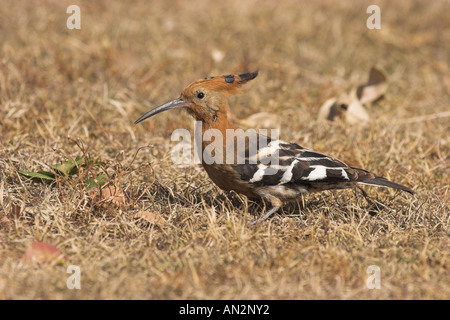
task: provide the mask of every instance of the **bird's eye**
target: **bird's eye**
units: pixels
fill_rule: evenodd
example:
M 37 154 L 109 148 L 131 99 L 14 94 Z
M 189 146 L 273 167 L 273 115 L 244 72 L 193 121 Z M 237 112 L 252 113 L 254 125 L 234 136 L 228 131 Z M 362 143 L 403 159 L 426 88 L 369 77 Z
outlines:
M 197 95 L 197 98 L 202 99 L 204 98 L 205 94 L 203 92 L 199 92 Z

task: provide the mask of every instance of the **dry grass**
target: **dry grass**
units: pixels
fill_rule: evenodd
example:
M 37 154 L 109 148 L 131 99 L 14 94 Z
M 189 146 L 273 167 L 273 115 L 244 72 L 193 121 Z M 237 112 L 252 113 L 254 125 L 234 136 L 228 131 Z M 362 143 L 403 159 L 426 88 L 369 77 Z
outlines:
M 379 1 L 382 15 L 382 30 L 366 29 L 366 7 L 374 2 L 356 1 L 225 1 L 135 1 L 131 4 L 115 1 L 40 1 L 0 1 L 0 299 L 324 299 L 450 299 L 449 243 L 449 144 L 450 118 L 443 113 L 449 110 L 450 82 L 449 73 L 450 1 Z M 268 222 L 250 228 L 246 222 L 264 208 L 235 194 L 224 194 L 213 185 L 200 167 L 176 167 L 170 159 L 170 133 L 176 128 L 192 127 L 192 121 L 184 112 L 169 112 L 135 127 L 133 121 L 151 107 L 176 97 L 185 85 L 203 76 L 259 70 L 261 75 L 247 87 L 245 95 L 231 99 L 233 114 L 241 119 L 260 111 L 276 113 L 282 118 L 281 137 L 333 155 L 353 165 L 375 171 L 405 185 L 414 186 L 416 197 L 381 189 L 365 189 L 384 205 L 373 211 L 358 192 L 342 191 L 307 196 L 304 206 L 290 205 Z M 373 63 L 386 69 L 390 82 L 387 96 L 370 109 L 373 121 L 366 127 L 315 121 L 320 105 L 327 99 L 365 80 Z M 55 183 L 36 183 L 18 174 L 17 170 L 38 170 L 86 152 L 104 164 Z M 125 189 L 126 204 L 118 207 L 111 203 L 95 204 L 83 182 L 93 174 L 105 172 L 112 185 Z M 64 265 L 22 265 L 21 258 L 26 246 L 35 240 L 55 244 L 67 257 Z M 66 7 L 74 2 L 81 6 L 82 30 L 66 29 Z M 66 289 L 67 265 L 78 265 L 81 270 L 81 290 Z M 381 271 L 381 290 L 366 289 L 367 266 L 378 265 Z M 134 216 L 143 209 L 164 218 L 167 223 L 149 223 Z M 213 58 L 214 49 L 225 54 L 222 61 Z

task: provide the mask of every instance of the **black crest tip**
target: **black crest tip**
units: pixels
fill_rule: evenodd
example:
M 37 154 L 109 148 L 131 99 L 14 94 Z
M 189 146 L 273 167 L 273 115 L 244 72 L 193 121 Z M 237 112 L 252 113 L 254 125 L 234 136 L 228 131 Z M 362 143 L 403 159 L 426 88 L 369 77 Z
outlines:
M 244 73 L 239 75 L 240 81 L 238 82 L 245 82 L 249 81 L 253 79 L 258 75 L 258 71 L 254 71 L 256 72 L 250 72 Z

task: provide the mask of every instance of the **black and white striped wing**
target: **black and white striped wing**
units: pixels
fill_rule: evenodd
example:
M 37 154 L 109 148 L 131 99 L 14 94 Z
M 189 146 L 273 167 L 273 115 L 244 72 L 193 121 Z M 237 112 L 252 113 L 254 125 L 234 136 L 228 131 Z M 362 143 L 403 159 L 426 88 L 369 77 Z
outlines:
M 284 142 L 280 140 L 271 141 L 267 146 L 259 149 L 256 155 L 249 155 L 247 159 L 247 163 L 234 166 L 234 170 L 239 174 L 241 179 L 246 181 L 256 187 L 281 185 L 292 186 L 303 186 L 306 188 L 321 190 L 337 188 L 348 187 L 351 182 L 358 180 L 358 171 L 348 166 L 341 161 L 315 151 L 304 148 L 296 144 Z

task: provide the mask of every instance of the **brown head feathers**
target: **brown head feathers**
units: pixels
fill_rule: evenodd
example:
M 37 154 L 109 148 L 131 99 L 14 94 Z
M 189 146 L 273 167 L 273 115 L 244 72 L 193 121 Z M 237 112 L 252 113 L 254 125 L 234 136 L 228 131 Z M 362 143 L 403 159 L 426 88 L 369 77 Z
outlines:
M 236 75 L 227 75 L 211 77 L 206 78 L 196 81 L 189 85 L 186 89 L 190 88 L 194 90 L 198 88 L 203 88 L 216 91 L 219 91 L 227 95 L 231 95 L 239 93 L 238 89 L 244 84 L 253 79 L 258 75 L 258 71 L 253 72 L 249 72 Z
M 256 72 L 244 73 L 237 75 L 228 75 L 211 77 L 199 80 L 192 83 L 182 90 L 181 96 L 149 111 L 138 119 L 135 123 L 138 123 L 161 112 L 171 109 L 180 108 L 184 108 L 198 120 L 201 120 L 210 125 L 214 124 L 218 126 L 220 122 L 222 126 L 230 125 L 227 118 L 228 108 L 227 97 L 239 93 L 239 89 L 242 85 L 255 78 L 258 74 L 257 70 Z

